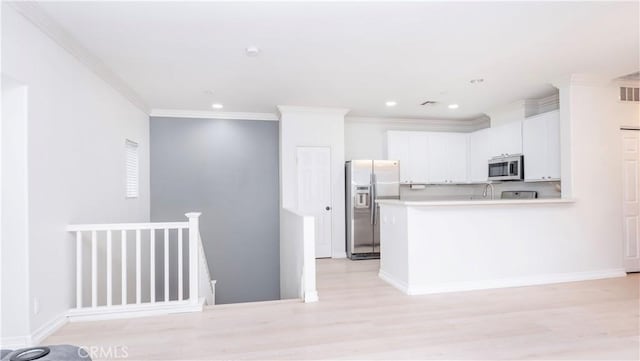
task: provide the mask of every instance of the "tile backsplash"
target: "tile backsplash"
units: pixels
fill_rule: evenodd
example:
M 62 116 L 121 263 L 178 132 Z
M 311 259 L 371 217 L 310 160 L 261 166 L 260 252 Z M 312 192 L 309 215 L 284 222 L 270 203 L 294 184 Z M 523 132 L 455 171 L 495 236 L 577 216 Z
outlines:
M 401 185 L 400 190 L 400 196 L 402 200 L 450 200 L 481 199 L 486 184 L 468 184 L 446 185 L 442 185 L 426 185 L 424 189 L 412 189 L 407 185 Z M 495 190 L 494 198 L 499 199 L 502 191 L 538 191 L 538 198 L 561 198 L 561 192 L 560 188 L 561 182 L 513 182 L 509 182 L 493 183 Z M 490 198 L 490 189 L 488 195 Z

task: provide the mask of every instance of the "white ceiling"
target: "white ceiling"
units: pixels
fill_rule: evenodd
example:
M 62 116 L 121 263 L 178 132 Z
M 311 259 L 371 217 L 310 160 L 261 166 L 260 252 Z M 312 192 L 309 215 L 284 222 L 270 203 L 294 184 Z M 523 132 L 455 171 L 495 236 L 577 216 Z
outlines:
M 411 118 L 470 119 L 494 107 L 520 99 L 545 95 L 552 90 L 548 81 L 569 73 L 592 73 L 613 78 L 640 70 L 639 2 L 593 2 L 479 2 L 467 3 L 403 2 L 307 3 L 171 2 L 41 2 L 42 8 L 57 22 L 140 95 L 150 108 L 197 110 L 210 110 L 213 102 L 223 103 L 225 112 L 276 112 L 276 104 L 350 108 L 350 115 Z M 263 51 L 257 58 L 246 57 L 244 49 L 252 44 Z M 443 103 L 426 109 L 418 104 L 429 99 Z M 484 84 L 470 85 L 469 79 L 484 78 Z M 388 100 L 397 100 L 397 107 L 388 108 L 383 104 Z M 459 103 L 458 110 L 447 109 L 447 103 Z

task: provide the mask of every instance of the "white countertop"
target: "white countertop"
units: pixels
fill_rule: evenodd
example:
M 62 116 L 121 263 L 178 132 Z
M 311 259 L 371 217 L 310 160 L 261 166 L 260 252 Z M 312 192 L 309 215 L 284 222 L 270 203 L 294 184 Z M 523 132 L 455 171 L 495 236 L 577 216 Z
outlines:
M 435 200 L 431 201 L 401 200 L 378 200 L 377 203 L 383 205 L 417 206 L 453 206 L 502 205 L 527 205 L 550 204 L 566 204 L 575 203 L 574 199 L 556 198 L 540 198 L 536 199 L 505 199 L 483 200 Z

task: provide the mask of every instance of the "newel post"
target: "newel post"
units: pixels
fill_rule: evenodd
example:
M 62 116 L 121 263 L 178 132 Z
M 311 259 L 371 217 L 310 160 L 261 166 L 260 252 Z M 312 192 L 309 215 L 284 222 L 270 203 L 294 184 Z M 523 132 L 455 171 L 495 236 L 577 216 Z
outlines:
M 202 212 L 191 212 L 184 214 L 188 217 L 189 231 L 189 295 L 190 303 L 195 304 L 199 302 L 199 296 L 198 292 L 199 284 L 199 260 L 198 258 L 199 254 L 198 250 L 199 234 L 199 218 Z

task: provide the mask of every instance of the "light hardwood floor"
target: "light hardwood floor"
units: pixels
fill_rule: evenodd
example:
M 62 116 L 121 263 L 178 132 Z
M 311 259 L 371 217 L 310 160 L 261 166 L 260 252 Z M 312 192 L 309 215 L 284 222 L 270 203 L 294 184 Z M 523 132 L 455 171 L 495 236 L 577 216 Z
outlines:
M 214 306 L 203 312 L 124 320 L 102 321 L 69 324 L 47 339 L 44 344 L 68 343 L 89 346 L 117 347 L 126 346 L 129 360 L 278 359 L 565 359 L 640 359 L 640 275 L 636 274 L 621 278 L 549 285 L 421 296 L 406 296 L 377 278 L 378 261 L 327 260 L 318 260 L 318 287 L 320 303 L 306 304 L 293 301 Z

